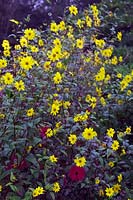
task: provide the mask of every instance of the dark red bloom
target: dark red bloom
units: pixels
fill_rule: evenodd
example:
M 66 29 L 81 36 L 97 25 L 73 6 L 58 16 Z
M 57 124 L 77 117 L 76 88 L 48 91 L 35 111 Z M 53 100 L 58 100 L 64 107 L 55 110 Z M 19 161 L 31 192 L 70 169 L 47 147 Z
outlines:
M 46 127 L 41 127 L 40 130 L 40 135 L 43 139 L 46 135 L 46 131 L 47 131 L 49 127 L 45 126 Z
M 85 177 L 85 169 L 82 167 L 72 166 L 69 172 L 69 176 L 72 181 L 82 181 Z

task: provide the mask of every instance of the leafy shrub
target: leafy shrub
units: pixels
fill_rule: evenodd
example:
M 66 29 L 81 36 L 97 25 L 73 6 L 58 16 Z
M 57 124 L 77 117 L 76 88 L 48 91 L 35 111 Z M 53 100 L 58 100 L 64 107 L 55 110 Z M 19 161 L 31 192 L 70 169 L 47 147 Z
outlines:
M 110 30 L 111 35 L 101 37 L 104 26 L 104 18 L 107 17 L 102 15 L 102 9 L 98 8 L 94 5 L 90 6 L 88 10 L 78 14 L 78 9 L 73 5 L 68 8 L 70 13 L 62 19 L 58 25 L 53 21 L 47 31 L 40 31 L 29 28 L 23 30 L 23 36 L 17 39 L 17 43 L 14 48 L 11 48 L 8 40 L 4 40 L 2 44 L 3 50 L 0 61 L 1 75 L 0 102 L 1 106 L 0 115 L 1 120 L 0 127 L 0 155 L 1 159 L 0 174 L 0 192 L 1 198 L 11 200 L 20 199 L 29 200 L 34 198 L 39 199 L 109 199 L 125 199 L 130 198 L 130 178 L 131 146 L 128 142 L 128 137 L 131 133 L 131 128 L 127 120 L 122 122 L 123 126 L 119 120 L 116 120 L 116 112 L 128 103 L 132 102 L 132 93 L 131 89 L 132 85 L 133 70 L 126 74 L 117 73 L 116 69 L 122 64 L 123 60 L 122 56 L 115 56 L 115 44 L 121 41 L 122 37 L 122 32 L 115 32 L 115 28 Z M 106 14 L 111 18 L 110 13 Z

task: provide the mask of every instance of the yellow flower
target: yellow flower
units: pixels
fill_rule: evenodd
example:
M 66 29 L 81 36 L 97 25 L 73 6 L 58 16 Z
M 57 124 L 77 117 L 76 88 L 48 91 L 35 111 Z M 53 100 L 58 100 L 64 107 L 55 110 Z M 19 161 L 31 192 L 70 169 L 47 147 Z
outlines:
M 106 104 L 106 102 L 103 96 L 102 98 L 101 96 L 100 101 L 103 106 L 107 105 Z
M 119 32 L 117 34 L 117 38 L 120 42 L 122 39 L 122 34 L 123 33 Z
M 3 74 L 4 84 L 8 85 L 12 84 L 14 80 L 13 75 L 9 72 L 7 72 L 4 76 Z
M 2 45 L 2 46 L 4 49 L 5 50 L 9 50 L 10 49 L 10 45 L 8 40 L 3 40 Z
M 123 174 L 119 174 L 117 177 L 119 184 L 121 182 L 123 178 L 122 175 Z
M 41 39 L 39 39 L 38 42 L 38 44 L 40 47 L 44 46 L 44 41 Z
M 28 145 L 26 149 L 28 153 L 32 150 L 33 146 L 30 145 L 29 147 Z
M 126 153 L 125 149 L 122 149 L 121 152 L 120 156 L 121 155 L 125 155 Z
M 31 57 L 33 56 L 29 56 L 21 58 L 20 63 L 21 68 L 26 69 L 24 70 L 28 70 L 31 69 L 35 62 L 33 58 Z
M 97 134 L 93 129 L 94 128 L 85 128 L 82 134 L 83 137 L 87 140 L 91 140 L 98 135 Z
M 74 134 L 70 134 L 70 136 L 68 138 L 69 141 L 72 145 L 76 143 L 77 139 L 77 136 Z
M 97 81 L 101 81 L 104 80 L 105 76 L 105 71 L 104 67 L 101 67 L 96 76 L 95 77 L 96 82 Z
M 118 73 L 117 76 L 117 78 L 122 78 L 122 74 L 120 73 Z
M 14 46 L 15 50 L 20 50 L 21 48 L 21 46 L 20 45 L 16 45 Z
M 51 68 L 51 62 L 50 61 L 46 61 L 43 66 L 45 71 L 49 71 Z
M 0 183 L 0 193 L 2 190 L 2 185 Z
M 52 105 L 51 112 L 52 115 L 57 115 L 59 113 L 60 107 L 58 104 L 53 103 Z
M 66 22 L 62 21 L 58 24 L 58 28 L 60 31 L 64 31 L 66 29 L 65 24 L 65 23 Z
M 118 60 L 116 56 L 114 56 L 111 60 L 111 64 L 116 65 L 118 64 Z
M 78 10 L 76 6 L 72 5 L 69 7 L 69 10 L 70 14 L 77 15 L 78 14 Z
M 111 197 L 114 195 L 114 191 L 113 188 L 107 188 L 105 189 L 106 195 L 106 196 Z
M 95 39 L 94 41 L 97 47 L 102 48 L 105 46 L 105 41 L 102 39 L 97 40 L 99 39 Z
M 64 67 L 62 63 L 63 62 L 57 62 L 56 66 L 58 69 L 62 69 Z
M 107 57 L 107 58 L 111 57 L 111 56 L 113 52 L 113 48 L 109 47 L 109 48 L 102 50 L 101 49 L 101 53 L 103 57 Z
M 80 29 L 83 28 L 85 22 L 83 20 L 79 19 L 78 18 L 77 24 Z
M 33 45 L 34 46 L 30 46 L 31 52 L 36 53 L 39 51 L 38 47 L 37 47 Z
M 68 109 L 70 107 L 71 103 L 68 101 L 64 101 L 63 103 L 63 107 L 66 109 Z
M 26 29 L 25 29 L 24 33 L 24 37 L 28 39 L 29 40 L 33 40 L 35 38 L 36 34 L 34 29 L 28 28 Z
M 52 154 L 49 158 L 49 159 L 52 163 L 56 163 L 58 160 L 58 158 L 53 155 Z
M 98 178 L 95 179 L 95 184 L 99 184 L 100 183 L 100 179 Z
M 57 72 L 54 77 L 53 79 L 55 84 L 58 84 L 62 82 L 62 74 L 61 76 L 60 72 Z
M 125 131 L 126 134 L 131 134 L 131 127 L 127 127 Z
M 7 65 L 7 61 L 4 59 L 0 59 L 0 68 L 5 68 Z
M 31 108 L 27 110 L 27 115 L 28 117 L 32 117 L 35 113 L 33 108 Z
M 84 156 L 82 157 L 78 158 L 80 157 L 78 157 L 74 159 L 74 164 L 75 162 L 76 166 L 80 167 L 84 167 L 86 163 L 86 160 Z
M 114 151 L 118 150 L 119 146 L 119 142 L 116 140 L 114 140 L 111 146 L 111 147 Z
M 118 184 L 113 185 L 113 189 L 115 193 L 119 193 L 119 192 L 121 189 L 121 185 L 117 183 Z
M 113 128 L 109 128 L 108 130 L 107 128 L 107 133 L 106 133 L 108 137 L 113 137 L 115 133 L 115 130 Z
M 77 39 L 76 41 L 76 45 L 78 49 L 79 47 L 81 50 L 84 46 L 84 39 L 82 37 L 81 39 Z
M 59 192 L 61 188 L 60 187 L 59 183 L 57 182 L 56 181 L 53 185 L 53 191 L 55 192 Z
M 48 128 L 46 132 L 46 136 L 48 137 L 52 137 L 54 134 L 51 128 Z
M 86 19 L 86 25 L 90 28 L 92 25 L 92 19 L 88 16 L 87 15 L 85 21 Z
M 34 189 L 32 193 L 33 197 L 36 197 L 44 193 L 45 191 L 43 188 L 43 187 L 38 186 L 38 187 Z
M 58 25 L 54 22 L 53 21 L 50 25 L 50 30 L 54 32 L 58 32 Z
M 132 91 L 130 90 L 129 91 L 128 89 L 127 94 L 129 97 L 132 93 Z
M 20 90 L 24 91 L 25 90 L 25 86 L 23 81 L 21 79 L 20 81 L 16 81 L 15 83 L 15 87 L 18 91 L 22 91 Z
M 3 51 L 3 53 L 5 57 L 9 57 L 11 55 L 10 50 L 7 49 Z
M 23 47 L 27 47 L 28 43 L 27 39 L 25 37 L 21 37 L 20 40 L 20 45 Z
M 5 118 L 5 114 L 1 113 L 0 114 L 0 119 L 4 119 Z
M 61 49 L 62 44 L 61 46 L 61 42 L 59 38 L 55 38 L 53 42 L 54 45 L 60 47 Z
M 122 62 L 123 61 L 123 57 L 121 56 L 119 56 L 119 62 Z
M 111 167 L 114 167 L 114 162 L 111 161 L 107 164 Z

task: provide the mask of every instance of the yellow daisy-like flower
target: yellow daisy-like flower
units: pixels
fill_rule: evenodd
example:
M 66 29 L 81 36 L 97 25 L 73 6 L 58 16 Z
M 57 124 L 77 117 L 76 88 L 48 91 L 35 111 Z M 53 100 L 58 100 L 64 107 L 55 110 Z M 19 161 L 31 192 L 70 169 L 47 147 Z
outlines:
M 12 84 L 14 80 L 13 76 L 10 72 L 6 72 L 8 73 L 4 73 L 6 74 L 2 76 L 3 80 L 4 80 L 4 84 L 8 85 Z
M 98 178 L 95 179 L 95 184 L 99 184 L 100 183 L 100 179 Z
M 46 191 L 43 189 L 44 188 L 39 186 L 33 190 L 32 195 L 34 197 L 36 197 L 44 193 Z
M 20 40 L 20 45 L 23 47 L 27 47 L 28 43 L 27 39 L 25 37 L 21 37 Z
M 33 108 L 31 108 L 27 110 L 27 115 L 28 117 L 32 117 L 35 113 Z
M 51 68 L 51 62 L 50 61 L 46 61 L 43 66 L 45 71 L 49 71 Z
M 53 32 L 58 32 L 58 25 L 54 22 L 53 21 L 50 25 L 50 30 Z
M 77 39 L 76 41 L 76 45 L 78 47 L 76 48 L 83 49 L 84 45 L 84 39 L 82 37 L 81 39 Z
M 78 157 L 74 159 L 74 164 L 75 162 L 76 166 L 80 167 L 84 167 L 86 163 L 86 160 L 84 156 L 79 158 Z
M 5 68 L 7 65 L 7 61 L 4 59 L 0 59 L 0 68 Z
M 69 141 L 72 145 L 76 143 L 77 139 L 77 136 L 74 134 L 70 134 L 70 136 L 68 138 Z
M 3 40 L 2 45 L 2 46 L 4 49 L 5 50 L 9 50 L 10 48 L 10 44 L 8 40 Z
M 56 181 L 53 185 L 53 191 L 57 193 L 58 192 L 59 192 L 61 188 L 60 189 L 60 184 L 57 182 Z
M 29 40 L 33 40 L 35 38 L 36 34 L 34 29 L 28 28 L 26 29 L 25 29 L 24 33 L 24 37 L 28 39 Z
M 107 198 L 108 197 L 112 197 L 114 195 L 114 191 L 113 188 L 106 188 L 105 190 Z
M 78 10 L 76 6 L 72 5 L 69 7 L 69 10 L 70 14 L 77 15 L 78 14 Z
M 108 137 L 113 137 L 115 133 L 115 130 L 113 128 L 109 128 L 108 130 L 107 128 L 107 133 L 106 133 Z
M 111 161 L 107 164 L 111 167 L 114 167 L 114 162 Z
M 52 163 L 56 163 L 58 160 L 58 158 L 53 155 L 52 154 L 49 158 L 49 159 Z
M 57 72 L 54 77 L 53 80 L 55 84 L 58 84 L 62 82 L 62 74 L 61 76 L 60 72 Z
M 125 131 L 126 134 L 131 134 L 131 127 L 127 127 Z
M 118 150 L 119 146 L 119 142 L 116 140 L 114 140 L 111 146 L 111 147 L 114 151 Z
M 33 58 L 31 57 L 33 56 L 29 56 L 21 58 L 20 63 L 21 68 L 26 69 L 24 70 L 28 70 L 31 69 L 35 62 Z
M 25 86 L 23 81 L 21 79 L 20 81 L 16 81 L 15 84 L 15 88 L 19 91 L 24 91 L 25 90 Z
M 119 192 L 121 189 L 121 185 L 117 183 L 118 184 L 113 185 L 113 189 L 115 193 L 119 193 Z
M 97 136 L 97 133 L 92 129 L 94 128 L 85 128 L 82 134 L 82 135 L 86 140 L 90 140 L 95 139 L 93 138 Z
M 58 104 L 53 103 L 52 105 L 51 112 L 49 112 L 53 115 L 57 115 L 59 113 L 60 107 Z

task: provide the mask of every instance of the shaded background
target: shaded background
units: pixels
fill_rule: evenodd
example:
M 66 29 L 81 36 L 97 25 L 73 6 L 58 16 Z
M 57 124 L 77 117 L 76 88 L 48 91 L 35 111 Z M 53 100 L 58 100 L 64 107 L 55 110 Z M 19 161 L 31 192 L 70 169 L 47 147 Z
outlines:
M 9 20 L 13 18 L 19 21 L 24 22 L 24 19 L 28 16 L 30 16 L 30 21 L 28 25 L 29 27 L 36 28 L 43 24 L 43 23 L 48 24 L 49 24 L 51 20 L 53 20 L 58 21 L 59 19 L 63 14 L 64 9 L 68 6 L 72 4 L 74 4 L 78 6 L 78 8 L 82 9 L 88 6 L 88 4 L 97 3 L 98 3 L 102 0 L 54 0 L 0 0 L 0 44 L 3 39 L 4 39 L 10 34 L 11 34 L 13 28 L 14 28 L 12 24 Z

